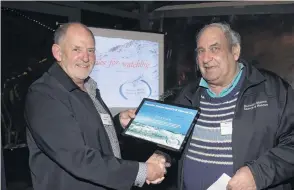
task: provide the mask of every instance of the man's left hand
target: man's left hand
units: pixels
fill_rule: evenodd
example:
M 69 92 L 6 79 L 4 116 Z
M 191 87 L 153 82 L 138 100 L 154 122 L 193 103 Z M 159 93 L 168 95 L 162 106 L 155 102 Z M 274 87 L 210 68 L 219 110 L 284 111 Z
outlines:
M 136 109 L 132 109 L 128 110 L 120 112 L 119 117 L 120 122 L 123 128 L 125 128 L 127 126 L 131 119 L 135 117 L 135 115 Z
M 256 190 L 256 186 L 254 178 L 250 170 L 247 166 L 240 168 L 236 173 L 230 180 L 228 183 L 227 188 L 227 190 Z

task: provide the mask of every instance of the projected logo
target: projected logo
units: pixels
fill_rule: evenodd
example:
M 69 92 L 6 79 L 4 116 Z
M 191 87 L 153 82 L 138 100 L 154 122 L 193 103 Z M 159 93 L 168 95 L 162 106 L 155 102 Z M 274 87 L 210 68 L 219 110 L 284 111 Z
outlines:
M 132 81 L 128 81 L 122 84 L 119 89 L 120 94 L 123 98 L 127 100 L 132 99 L 137 99 L 148 98 L 152 94 L 152 90 L 150 85 L 149 85 L 141 76 L 136 79 Z

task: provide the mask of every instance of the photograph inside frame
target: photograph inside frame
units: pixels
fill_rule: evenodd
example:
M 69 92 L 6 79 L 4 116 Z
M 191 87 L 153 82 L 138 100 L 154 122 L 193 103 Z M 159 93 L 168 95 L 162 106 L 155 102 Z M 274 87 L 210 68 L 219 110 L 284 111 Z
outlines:
M 124 131 L 124 135 L 129 136 L 151 142 L 156 144 L 162 147 L 176 151 L 181 151 L 183 147 L 185 140 L 189 135 L 195 123 L 199 111 L 200 110 L 196 108 L 180 106 L 172 104 L 168 104 L 158 101 L 144 98 L 142 102 L 137 110 L 136 117 L 132 120 Z

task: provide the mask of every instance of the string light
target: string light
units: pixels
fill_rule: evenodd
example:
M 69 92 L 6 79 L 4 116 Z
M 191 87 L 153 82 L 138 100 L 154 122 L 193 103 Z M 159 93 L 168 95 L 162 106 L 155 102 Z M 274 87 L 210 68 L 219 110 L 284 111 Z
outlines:
M 2 7 L 2 10 L 6 11 L 10 11 L 15 13 L 35 23 L 45 28 L 54 32 L 56 30 L 42 23 L 27 16 L 23 14 L 16 10 L 4 7 Z
M 29 20 L 45 28 L 54 32 L 56 30 L 42 23 L 27 16 L 23 14 L 16 10 L 4 7 L 0 8 L 5 11 L 10 11 L 16 13 L 16 14 L 25 18 L 28 20 Z M 6 80 L 5 82 L 7 82 L 11 81 L 15 79 L 19 78 L 28 74 L 28 71 L 27 73 L 26 71 L 21 74 L 17 74 L 16 76 L 13 76 L 7 79 Z M 44 63 L 47 59 L 48 58 L 45 58 L 41 60 L 37 63 L 41 64 Z M 29 71 L 31 71 L 31 68 L 29 67 L 26 69 Z M 6 83 L 4 85 L 5 88 L 6 84 Z
M 24 72 L 20 74 L 18 74 L 15 76 L 13 76 L 7 79 L 6 80 L 4 84 L 4 88 L 7 86 L 6 83 L 15 79 L 19 78 L 28 74 L 28 72 L 27 71 L 31 71 L 33 70 L 29 67 L 26 69 L 28 70 Z M 45 63 L 46 60 L 47 62 L 47 58 L 45 58 L 37 62 L 40 64 Z

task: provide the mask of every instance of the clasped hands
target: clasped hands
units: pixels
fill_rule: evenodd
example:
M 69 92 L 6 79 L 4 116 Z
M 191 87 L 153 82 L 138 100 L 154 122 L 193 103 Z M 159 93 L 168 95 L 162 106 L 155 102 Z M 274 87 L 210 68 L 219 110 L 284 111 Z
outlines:
M 146 182 L 148 185 L 151 184 L 157 184 L 161 183 L 164 179 L 165 178 L 164 176 L 167 172 L 166 168 L 169 167 L 170 167 L 170 163 L 166 162 L 166 160 L 164 156 L 159 154 L 154 153 L 146 162 L 147 166 L 147 175 Z

